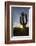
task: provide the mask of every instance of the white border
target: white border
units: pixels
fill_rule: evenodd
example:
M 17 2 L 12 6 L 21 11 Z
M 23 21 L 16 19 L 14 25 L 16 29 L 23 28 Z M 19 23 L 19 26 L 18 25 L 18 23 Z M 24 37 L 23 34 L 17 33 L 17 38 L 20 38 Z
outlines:
M 32 38 L 32 25 L 31 22 L 32 24 L 32 6 L 24 5 L 10 5 L 10 40 L 31 40 Z M 29 24 L 30 29 L 31 28 L 31 32 L 29 28 L 29 36 L 19 36 L 11 37 L 11 7 L 30 7 L 31 8 L 31 12 L 30 10 L 31 14 L 29 14 L 29 19 L 30 21 L 29 22 L 31 25 L 31 26 Z M 31 17 L 31 18 L 30 18 L 30 17 Z

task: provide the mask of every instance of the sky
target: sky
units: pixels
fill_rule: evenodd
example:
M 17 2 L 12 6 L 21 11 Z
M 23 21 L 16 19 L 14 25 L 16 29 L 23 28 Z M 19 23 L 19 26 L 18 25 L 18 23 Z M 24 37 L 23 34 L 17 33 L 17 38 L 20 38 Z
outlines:
M 26 7 L 22 8 L 24 7 L 12 7 L 11 10 L 11 14 L 13 22 L 12 25 L 13 23 L 13 27 L 19 27 L 20 25 L 20 20 L 19 22 L 20 18 L 22 12 L 27 13 L 28 20 L 29 18 L 29 14 L 28 16 L 29 12 L 29 8 L 24 8 Z M 27 23 L 28 23 L 28 22 L 27 21 Z

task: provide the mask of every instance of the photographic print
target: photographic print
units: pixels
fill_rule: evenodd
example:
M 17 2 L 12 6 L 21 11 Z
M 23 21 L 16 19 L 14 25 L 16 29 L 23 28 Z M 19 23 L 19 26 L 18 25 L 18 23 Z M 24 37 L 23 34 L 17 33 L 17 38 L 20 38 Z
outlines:
M 14 2 L 9 1 L 5 2 L 5 42 L 6 44 L 19 43 L 30 43 L 35 42 L 35 3 L 29 2 Z
M 31 8 L 27 7 L 12 7 L 11 9 L 11 13 L 12 19 L 11 17 L 12 21 L 12 25 L 13 31 L 13 36 L 28 36 L 29 34 L 29 9 Z M 12 13 L 12 11 L 13 11 L 13 12 Z
M 10 30 L 11 28 L 10 33 L 10 39 L 13 40 L 24 40 L 29 39 L 27 40 L 32 39 L 32 6 L 27 6 L 29 5 L 25 6 L 27 5 L 10 5 Z M 13 38 L 12 39 L 12 37 L 13 37 Z

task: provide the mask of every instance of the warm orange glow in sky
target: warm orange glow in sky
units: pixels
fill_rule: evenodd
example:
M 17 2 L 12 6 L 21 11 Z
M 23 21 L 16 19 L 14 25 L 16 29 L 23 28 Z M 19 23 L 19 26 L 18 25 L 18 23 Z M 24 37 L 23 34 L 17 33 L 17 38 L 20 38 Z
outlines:
M 23 25 L 19 24 L 15 27 L 22 28 L 23 28 Z

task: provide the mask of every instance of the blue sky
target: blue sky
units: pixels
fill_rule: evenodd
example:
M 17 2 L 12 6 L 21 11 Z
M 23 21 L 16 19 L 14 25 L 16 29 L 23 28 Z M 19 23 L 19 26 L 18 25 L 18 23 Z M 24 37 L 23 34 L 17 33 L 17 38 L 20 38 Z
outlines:
M 13 27 L 16 27 L 19 23 L 20 25 L 20 20 L 19 22 L 20 18 L 22 12 L 29 14 L 29 8 L 25 8 L 21 7 L 23 8 L 19 7 L 12 7 L 11 12 L 12 12 L 11 16 L 12 14 L 13 22 Z M 29 19 L 29 15 L 27 15 L 28 17 Z

